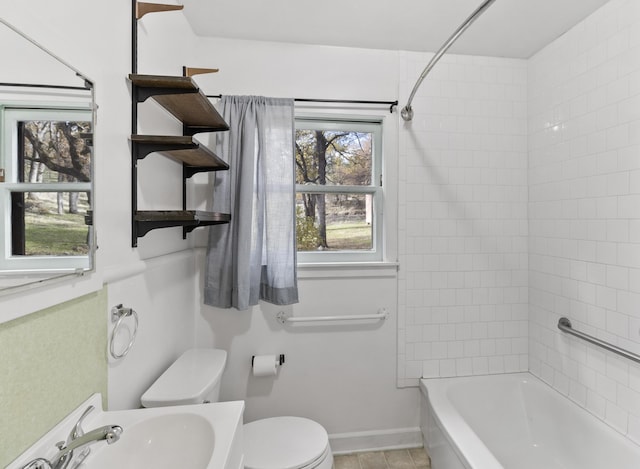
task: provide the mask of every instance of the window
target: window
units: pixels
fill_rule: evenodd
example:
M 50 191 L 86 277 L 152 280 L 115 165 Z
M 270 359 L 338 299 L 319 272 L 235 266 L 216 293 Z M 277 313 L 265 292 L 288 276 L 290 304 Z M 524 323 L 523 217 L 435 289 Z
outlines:
M 302 262 L 382 261 L 382 121 L 378 119 L 357 119 L 298 117 L 296 121 L 296 227 L 298 259 Z
M 0 268 L 7 271 L 42 270 L 67 270 L 84 269 L 90 267 L 88 254 L 92 238 L 91 225 L 91 199 L 92 153 L 89 139 L 91 135 L 91 111 L 71 109 L 35 109 L 6 107 L 2 113 L 2 157 L 0 161 L 5 176 L 0 186 L 0 218 L 3 222 L 3 228 L 0 234 Z

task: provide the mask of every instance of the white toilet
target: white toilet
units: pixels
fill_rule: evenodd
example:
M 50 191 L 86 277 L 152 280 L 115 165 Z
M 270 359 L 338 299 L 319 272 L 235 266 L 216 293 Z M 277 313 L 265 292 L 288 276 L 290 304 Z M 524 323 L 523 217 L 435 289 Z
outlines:
M 331 469 L 333 465 L 333 457 L 326 430 L 315 421 L 299 417 L 275 417 L 254 421 L 243 426 L 244 448 L 244 463 L 246 469 Z M 221 377 L 226 364 L 227 351 L 215 349 L 190 349 L 175 361 L 142 396 L 141 402 L 144 407 L 155 407 L 218 402 Z

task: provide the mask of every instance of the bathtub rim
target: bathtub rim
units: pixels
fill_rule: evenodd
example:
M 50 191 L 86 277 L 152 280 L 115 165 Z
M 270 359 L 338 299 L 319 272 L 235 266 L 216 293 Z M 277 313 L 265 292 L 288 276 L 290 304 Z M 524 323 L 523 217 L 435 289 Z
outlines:
M 558 398 L 573 410 L 577 410 L 589 420 L 597 424 L 597 428 L 604 432 L 622 445 L 632 450 L 634 454 L 640 451 L 640 445 L 626 435 L 620 432 L 591 412 L 574 401 L 547 382 L 530 372 L 506 373 L 436 378 L 422 378 L 419 383 L 421 391 L 428 404 L 431 417 L 442 433 L 462 464 L 469 469 L 505 469 L 502 465 L 459 413 L 446 395 L 450 383 L 463 383 L 479 379 L 492 380 L 515 380 L 529 382 L 544 389 Z M 472 453 L 471 449 L 477 448 L 476 444 L 483 445 L 479 454 L 489 454 L 490 458 L 485 461 L 479 461 L 478 453 Z M 432 399 L 436 399 L 436 404 L 447 410 L 445 414 L 436 414 L 432 404 Z M 442 423 L 443 418 L 450 427 L 445 427 Z M 635 467 L 635 458 L 630 466 Z M 428 387 L 430 383 L 432 388 L 430 392 Z M 469 457 L 469 452 L 475 457 Z
M 420 388 L 427 402 L 431 417 L 435 422 L 462 464 L 468 469 L 480 468 L 487 469 L 505 469 L 475 432 L 462 417 L 447 397 L 442 395 L 446 390 L 446 386 L 439 386 L 429 391 L 428 385 L 436 383 L 443 384 L 492 376 L 506 376 L 527 378 L 535 376 L 528 372 L 452 377 L 424 378 L 420 379 Z M 435 399 L 438 406 L 438 412 L 435 409 L 431 399 Z M 442 422 L 443 418 L 448 422 L 446 427 Z M 464 450 L 461 446 L 460 441 L 464 441 Z M 451 434 L 455 429 L 455 438 Z

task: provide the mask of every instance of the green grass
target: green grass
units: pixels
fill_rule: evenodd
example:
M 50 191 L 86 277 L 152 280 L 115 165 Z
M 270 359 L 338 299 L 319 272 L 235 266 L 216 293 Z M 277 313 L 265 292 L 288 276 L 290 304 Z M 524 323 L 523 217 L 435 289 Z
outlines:
M 372 226 L 363 222 L 358 223 L 338 223 L 327 225 L 327 242 L 329 246 L 329 250 L 368 250 L 372 249 Z
M 84 222 L 84 212 L 86 208 L 81 204 L 79 208 L 82 213 L 76 214 L 63 213 L 58 215 L 54 193 L 52 198 L 40 195 L 36 202 L 30 202 L 30 206 L 25 214 L 25 243 L 26 255 L 49 255 L 53 256 L 76 255 L 86 255 L 88 251 L 87 238 L 88 228 Z
M 54 217 L 50 215 L 44 220 L 27 221 L 25 228 L 26 234 L 26 251 L 27 255 L 81 255 L 87 254 L 88 250 L 87 241 L 87 227 L 82 220 L 82 226 L 72 221 L 72 217 L 77 219 L 78 215 L 71 215 L 67 214 Z

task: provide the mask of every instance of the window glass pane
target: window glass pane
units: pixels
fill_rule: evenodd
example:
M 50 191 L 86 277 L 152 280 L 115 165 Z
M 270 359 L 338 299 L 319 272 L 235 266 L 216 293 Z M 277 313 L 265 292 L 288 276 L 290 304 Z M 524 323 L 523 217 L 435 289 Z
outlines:
M 19 121 L 19 143 L 18 156 L 19 182 L 42 183 L 75 182 L 91 182 L 91 154 L 90 141 L 86 138 L 91 132 L 91 122 L 58 121 L 46 120 Z
M 372 185 L 372 133 L 341 130 L 312 130 L 296 129 L 296 184 L 335 185 Z
M 12 254 L 27 256 L 79 256 L 88 254 L 89 227 L 85 222 L 85 216 L 89 208 L 89 199 L 86 192 L 13 192 L 12 197 Z
M 296 210 L 297 218 L 296 223 L 297 245 L 298 251 L 339 251 L 344 250 L 369 251 L 373 249 L 373 207 L 371 194 L 333 193 L 320 194 L 298 193 L 296 197 Z

